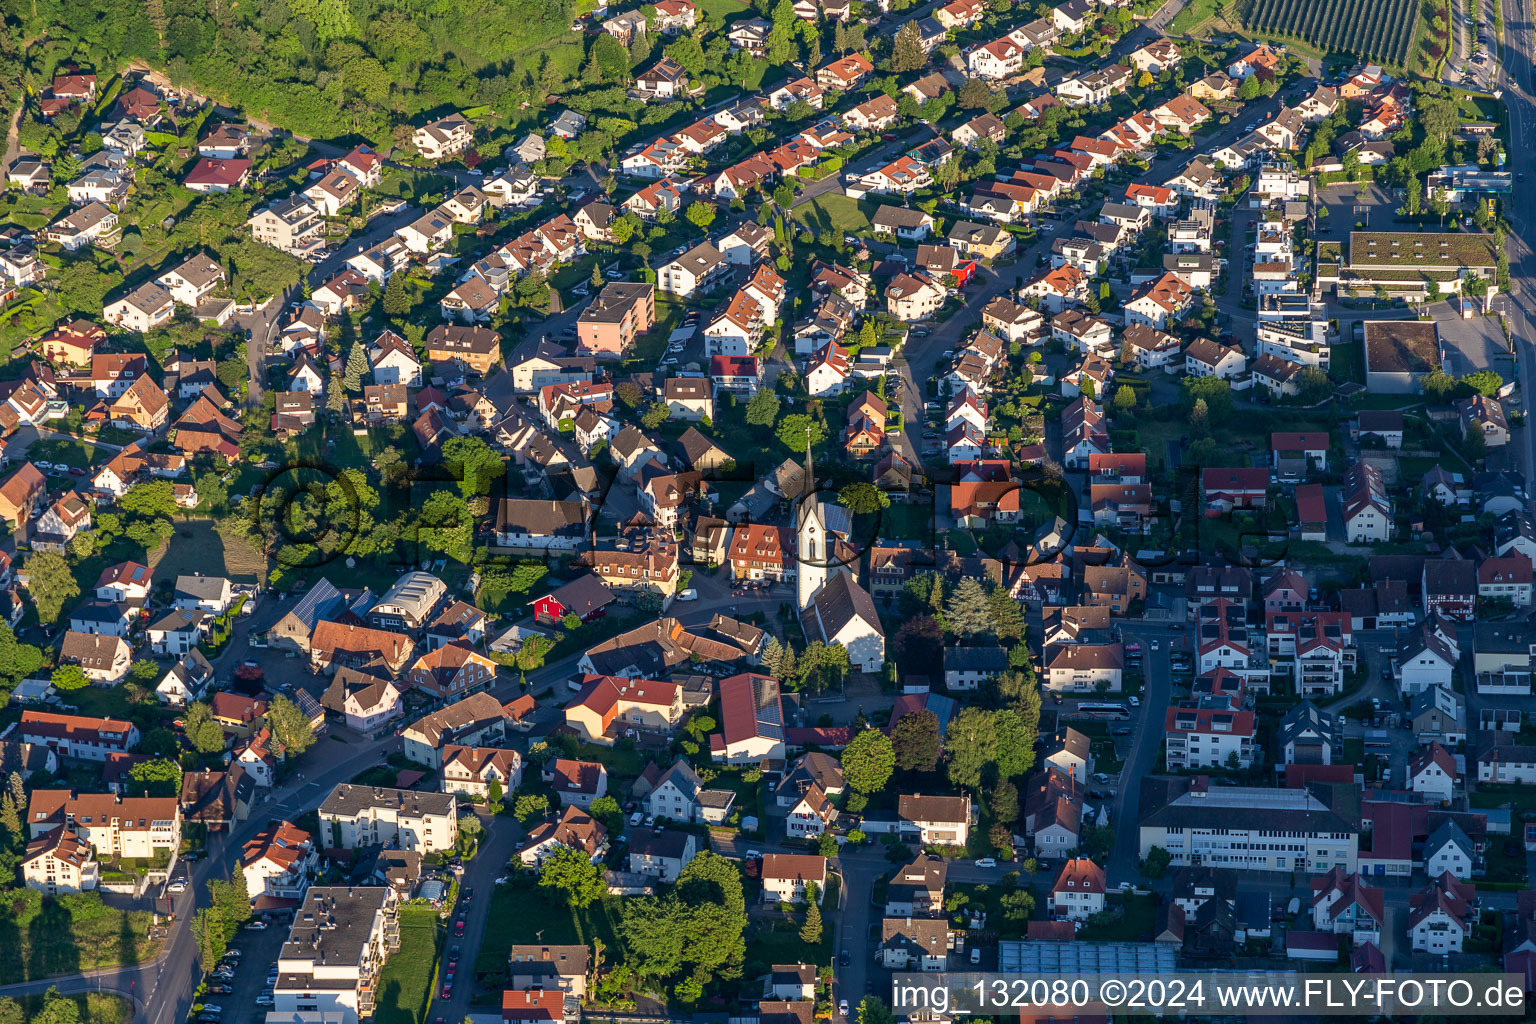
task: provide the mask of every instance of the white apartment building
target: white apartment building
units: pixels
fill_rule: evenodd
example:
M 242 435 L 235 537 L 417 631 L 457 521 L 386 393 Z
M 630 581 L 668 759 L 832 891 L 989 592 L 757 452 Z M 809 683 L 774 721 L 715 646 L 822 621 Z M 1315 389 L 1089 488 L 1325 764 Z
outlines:
M 319 810 L 323 845 L 352 849 L 362 846 L 395 843 L 400 849 L 418 851 L 424 854 L 452 850 L 457 838 L 457 803 L 453 794 L 420 792 L 390 788 L 338 784 L 321 804 Z
M 356 1024 L 373 1016 L 380 972 L 391 953 L 399 948 L 398 897 L 390 887 L 337 887 L 311 887 L 296 915 L 277 962 L 278 976 L 273 988 L 273 1014 L 288 1020 L 323 1021 L 327 1024 Z

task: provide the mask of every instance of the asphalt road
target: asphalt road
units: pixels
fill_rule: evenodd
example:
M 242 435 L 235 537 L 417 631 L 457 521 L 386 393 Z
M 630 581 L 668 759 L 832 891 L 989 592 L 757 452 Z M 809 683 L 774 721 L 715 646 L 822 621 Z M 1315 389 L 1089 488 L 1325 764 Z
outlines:
M 1139 641 L 1142 648 L 1145 684 L 1140 707 L 1133 715 L 1135 731 L 1118 780 L 1118 788 L 1113 808 L 1115 839 L 1106 872 L 1111 885 L 1139 881 L 1139 801 L 1141 780 L 1152 774 L 1157 764 L 1163 736 L 1162 713 L 1170 704 L 1171 682 L 1171 640 L 1188 634 L 1190 628 L 1184 623 L 1171 624 L 1126 623 L 1122 639 Z M 1160 650 L 1152 651 L 1149 646 L 1156 639 Z
M 1509 169 L 1523 176 L 1536 170 L 1531 151 L 1536 147 L 1536 102 L 1532 96 L 1532 62 L 1536 57 L 1536 33 L 1532 21 L 1536 0 L 1505 0 L 1504 9 L 1506 35 L 1499 76 L 1510 121 Z M 1504 305 L 1511 337 L 1515 338 L 1522 410 L 1529 414 L 1529 398 L 1532 392 L 1531 365 L 1536 356 L 1536 338 L 1532 331 L 1536 310 L 1536 260 L 1528 234 L 1535 228 L 1530 202 L 1516 201 L 1505 205 L 1505 215 L 1512 229 L 1505 242 L 1513 281 Z M 1536 480 L 1536 445 L 1528 444 L 1524 446 L 1524 467 L 1526 480 Z M 1517 185 L 1515 195 L 1529 198 L 1530 184 Z

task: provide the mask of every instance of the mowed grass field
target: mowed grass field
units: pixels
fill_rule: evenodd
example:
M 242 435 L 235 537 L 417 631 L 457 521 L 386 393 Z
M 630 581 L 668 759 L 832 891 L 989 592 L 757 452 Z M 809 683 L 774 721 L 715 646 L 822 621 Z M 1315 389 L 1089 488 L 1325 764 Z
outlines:
M 375 1018 L 378 1024 L 424 1024 L 434 992 L 441 940 L 436 911 L 432 908 L 406 907 L 400 910 L 401 947 L 390 956 L 380 976 Z
M 206 575 L 223 575 L 235 582 L 254 582 L 265 578 L 267 560 L 263 553 L 231 530 L 218 531 L 211 520 L 177 520 L 176 534 L 147 559 L 158 578 L 174 580 L 175 576 L 199 573 Z

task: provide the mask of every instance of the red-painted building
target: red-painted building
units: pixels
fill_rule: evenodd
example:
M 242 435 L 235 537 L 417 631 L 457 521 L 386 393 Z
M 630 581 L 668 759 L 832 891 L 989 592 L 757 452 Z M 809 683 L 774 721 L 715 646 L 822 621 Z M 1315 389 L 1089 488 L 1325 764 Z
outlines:
M 588 573 L 562 586 L 534 602 L 535 620 L 541 623 L 552 625 L 558 624 L 569 615 L 575 614 L 584 622 L 589 622 L 602 616 L 607 605 L 613 602 L 616 598 L 596 575 Z

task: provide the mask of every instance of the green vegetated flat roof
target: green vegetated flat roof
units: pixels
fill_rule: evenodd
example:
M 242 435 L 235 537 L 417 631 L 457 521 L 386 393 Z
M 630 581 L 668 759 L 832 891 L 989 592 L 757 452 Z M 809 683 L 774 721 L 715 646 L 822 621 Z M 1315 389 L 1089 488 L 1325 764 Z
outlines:
M 1353 268 L 1374 267 L 1423 267 L 1427 268 L 1478 267 L 1493 267 L 1496 261 L 1493 235 L 1486 233 L 1443 232 L 1357 232 L 1351 232 L 1349 263 Z

